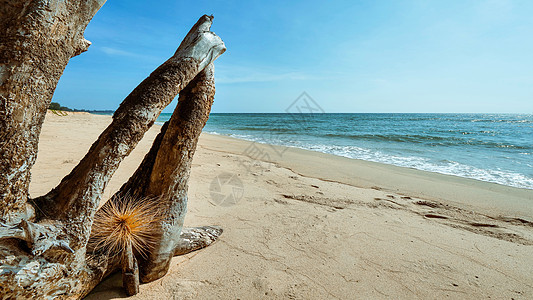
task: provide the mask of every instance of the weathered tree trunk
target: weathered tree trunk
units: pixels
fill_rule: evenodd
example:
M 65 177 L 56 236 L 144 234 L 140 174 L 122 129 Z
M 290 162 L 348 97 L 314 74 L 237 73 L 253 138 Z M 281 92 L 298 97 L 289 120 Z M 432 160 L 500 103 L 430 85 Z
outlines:
M 55 86 L 70 57 L 85 51 L 89 43 L 83 39 L 83 31 L 93 15 L 102 5 L 103 1 L 53 1 L 9 1 L 0 10 L 2 17 L 0 28 L 1 39 L 0 92 L 0 130 L 4 135 L 0 147 L 0 298 L 54 298 L 73 299 L 82 297 L 111 272 L 123 269 L 125 287 L 130 295 L 138 291 L 138 271 L 143 274 L 143 281 L 153 280 L 166 274 L 171 256 L 196 250 L 211 244 L 222 231 L 216 227 L 202 227 L 182 230 L 187 200 L 187 186 L 191 163 L 199 135 L 208 118 L 214 95 L 213 61 L 226 50 L 224 44 L 210 29 L 212 17 L 204 16 L 194 25 L 173 56 L 158 68 L 125 99 L 113 116 L 113 121 L 92 146 L 88 153 L 63 181 L 48 194 L 28 202 L 29 172 L 35 160 L 39 132 Z M 159 210 L 162 216 L 157 225 L 159 233 L 157 241 L 146 258 L 142 260 L 129 244 L 120 257 L 103 255 L 97 251 L 87 254 L 86 250 L 96 210 L 106 185 L 124 157 L 130 153 L 162 111 L 179 92 L 179 103 L 169 124 L 165 125 L 136 173 L 110 201 L 116 201 L 119 195 L 129 193 L 132 197 L 157 196 Z
M 71 0 L 27 1 L 7 0 L 0 4 L 0 126 L 2 138 L 0 143 L 0 219 L 9 222 L 15 222 L 22 219 L 30 219 L 33 215 L 33 208 L 27 205 L 30 170 L 36 160 L 38 141 L 42 124 L 57 83 L 70 58 L 86 51 L 90 43 L 82 37 L 86 27 L 94 15 L 106 1 L 99 0 L 77 1 Z

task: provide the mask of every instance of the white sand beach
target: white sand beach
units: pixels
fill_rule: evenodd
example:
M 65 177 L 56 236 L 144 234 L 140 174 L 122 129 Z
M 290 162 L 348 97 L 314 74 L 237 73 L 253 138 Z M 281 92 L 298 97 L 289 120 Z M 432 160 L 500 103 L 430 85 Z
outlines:
M 273 147 L 221 136 L 203 134 L 193 161 L 186 226 L 221 225 L 225 231 L 216 243 L 204 249 L 174 259 L 169 273 L 161 279 L 141 286 L 139 294 L 131 299 L 436 299 L 533 299 L 533 191 L 474 180 L 340 157 L 292 148 L 278 150 L 283 153 L 266 161 L 254 160 L 245 156 L 250 147 Z M 50 190 L 77 164 L 103 129 L 110 123 L 112 117 L 82 113 L 72 113 L 67 116 L 48 114 L 42 131 L 37 162 L 32 172 L 31 195 L 38 196 Z M 160 128 L 155 125 L 115 174 L 105 193 L 106 199 L 119 189 L 137 167 Z M 86 299 L 118 299 L 124 297 L 120 273 L 101 283 Z M 219 175 L 228 174 L 234 180 L 219 191 L 212 189 Z M 220 202 L 219 195 L 235 195 L 236 203 Z

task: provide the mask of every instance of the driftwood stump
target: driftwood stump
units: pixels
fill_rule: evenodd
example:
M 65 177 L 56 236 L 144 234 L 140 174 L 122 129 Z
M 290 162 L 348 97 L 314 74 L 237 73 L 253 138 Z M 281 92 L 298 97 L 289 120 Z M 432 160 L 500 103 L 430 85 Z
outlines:
M 122 268 L 123 286 L 125 290 L 127 295 L 130 296 L 137 294 L 139 291 L 139 270 L 137 261 L 133 252 L 131 244 L 126 248 L 124 255 L 122 264 Z
M 76 1 L 72 0 L 26 1 L 3 1 L 0 11 L 0 168 L 0 299 L 78 299 L 90 292 L 103 278 L 113 272 L 122 270 L 124 286 L 129 296 L 137 293 L 140 280 L 144 282 L 155 280 L 167 272 L 171 258 L 210 245 L 223 231 L 215 226 L 182 229 L 186 210 L 188 181 L 192 160 L 200 133 L 208 118 L 215 93 L 213 61 L 226 50 L 223 41 L 211 31 L 212 16 L 202 16 L 185 37 L 173 56 L 156 69 L 127 96 L 113 116 L 113 121 L 102 133 L 79 164 L 50 193 L 34 199 L 29 198 L 30 171 L 35 161 L 41 127 L 57 83 L 70 58 L 86 51 L 90 43 L 83 38 L 85 27 L 105 1 L 98 0 Z M 87 248 L 93 223 L 104 189 L 121 162 L 134 148 L 162 111 L 179 93 L 179 102 L 169 122 L 163 126 L 151 149 L 133 176 L 101 209 L 105 209 L 126 195 L 132 200 L 156 197 L 160 216 L 155 225 L 157 235 L 147 254 L 143 258 L 131 245 L 122 250 L 122 256 Z

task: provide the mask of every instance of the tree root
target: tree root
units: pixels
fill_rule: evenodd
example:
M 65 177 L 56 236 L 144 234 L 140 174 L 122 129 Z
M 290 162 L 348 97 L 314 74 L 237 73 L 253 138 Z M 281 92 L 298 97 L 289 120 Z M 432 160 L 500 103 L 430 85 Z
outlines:
M 179 242 L 176 245 L 174 252 L 174 256 L 178 256 L 187 254 L 194 251 L 204 248 L 210 245 L 216 241 L 218 237 L 222 234 L 223 230 L 220 226 L 203 226 L 200 227 L 183 228 L 181 233 Z
M 47 258 L 22 251 L 17 242 L 9 243 L 2 242 L 0 246 L 0 299 L 27 298 L 79 299 L 85 296 L 99 283 L 108 276 L 118 271 L 123 271 L 123 283 L 128 295 L 132 295 L 138 292 L 139 276 L 137 265 L 134 261 L 125 265 L 121 256 L 108 257 L 87 255 L 87 262 L 84 258 L 85 254 L 80 250 L 73 253 L 63 252 L 63 263 L 52 262 Z M 183 255 L 206 247 L 214 243 L 223 230 L 217 226 L 202 226 L 204 227 L 183 228 L 174 253 L 175 256 Z M 4 224 L 0 224 L 0 232 L 5 233 L 4 227 L 16 233 L 9 238 L 18 238 L 23 230 L 19 228 L 12 229 Z M 0 238 L 7 238 L 3 234 Z M 135 256 L 129 256 L 134 260 Z
M 70 253 L 74 253 L 74 250 L 69 245 L 67 238 L 62 232 L 61 224 L 56 222 L 48 224 L 39 224 L 22 220 L 21 222 L 15 225 L 8 225 L 0 222 L 0 239 L 12 238 L 21 240 L 26 242 L 28 247 L 31 249 L 31 253 L 36 256 L 42 256 L 49 250 L 61 250 Z

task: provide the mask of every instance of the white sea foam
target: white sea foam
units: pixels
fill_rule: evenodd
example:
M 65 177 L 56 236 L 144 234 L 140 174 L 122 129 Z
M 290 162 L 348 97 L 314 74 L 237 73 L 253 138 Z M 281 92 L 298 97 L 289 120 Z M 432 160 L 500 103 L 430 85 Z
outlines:
M 257 136 L 244 134 L 226 134 L 232 137 L 255 142 L 267 143 L 299 148 L 351 158 L 388 164 L 444 174 L 457 176 L 522 188 L 533 189 L 533 178 L 515 172 L 504 170 L 495 170 L 479 168 L 454 161 L 445 160 L 437 161 L 417 156 L 409 155 L 394 155 L 383 153 L 382 151 L 354 146 L 341 146 L 304 143 L 296 141 L 289 142 L 277 141 L 267 141 Z M 225 135 L 211 130 L 210 134 Z
M 497 170 L 483 169 L 453 161 L 447 161 L 435 162 L 429 159 L 415 156 L 402 156 L 386 154 L 380 151 L 361 148 L 354 146 L 345 146 L 313 145 L 301 145 L 300 148 L 352 158 L 389 164 L 404 167 L 408 167 L 426 171 L 469 178 L 521 188 L 533 189 L 533 178 L 517 173 L 505 170 Z

